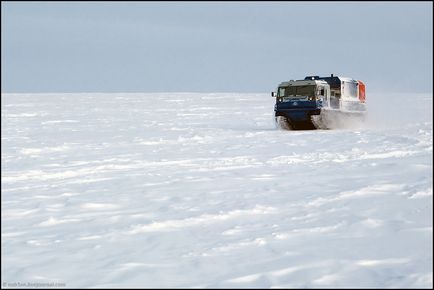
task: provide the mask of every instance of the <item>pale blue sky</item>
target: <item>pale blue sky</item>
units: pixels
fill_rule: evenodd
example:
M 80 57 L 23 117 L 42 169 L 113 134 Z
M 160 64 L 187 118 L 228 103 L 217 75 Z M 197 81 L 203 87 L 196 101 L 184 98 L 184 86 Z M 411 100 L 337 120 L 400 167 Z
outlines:
M 270 92 L 281 81 L 302 78 L 306 75 L 341 75 L 363 80 L 367 86 L 367 92 L 432 92 L 433 46 L 433 27 L 432 2 L 204 2 L 12 2 L 2 1 L 1 6 L 1 54 L 2 92 L 217 92 Z

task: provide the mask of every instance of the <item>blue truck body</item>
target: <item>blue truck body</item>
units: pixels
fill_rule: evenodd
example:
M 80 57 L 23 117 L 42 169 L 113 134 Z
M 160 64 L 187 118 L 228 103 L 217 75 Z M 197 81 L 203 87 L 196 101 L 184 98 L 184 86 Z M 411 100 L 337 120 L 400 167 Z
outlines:
M 290 124 L 294 127 L 312 127 L 311 120 L 311 115 L 319 115 L 321 111 L 322 105 L 322 101 L 318 100 L 295 99 L 290 101 L 284 102 L 276 102 L 275 107 L 275 117 L 280 116 L 285 117 Z

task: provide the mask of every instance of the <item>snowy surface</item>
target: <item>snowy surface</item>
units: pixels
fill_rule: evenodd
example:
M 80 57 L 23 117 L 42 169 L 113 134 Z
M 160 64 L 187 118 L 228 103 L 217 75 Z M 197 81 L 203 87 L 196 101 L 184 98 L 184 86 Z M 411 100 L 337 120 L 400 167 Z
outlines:
M 308 131 L 285 131 L 274 129 L 273 100 L 268 94 L 190 93 L 96 94 L 2 94 L 2 286 L 12 287 L 18 283 L 64 283 L 68 287 L 262 287 L 426 287 L 433 288 L 433 260 L 432 95 L 367 94 L 369 118 L 364 127 Z

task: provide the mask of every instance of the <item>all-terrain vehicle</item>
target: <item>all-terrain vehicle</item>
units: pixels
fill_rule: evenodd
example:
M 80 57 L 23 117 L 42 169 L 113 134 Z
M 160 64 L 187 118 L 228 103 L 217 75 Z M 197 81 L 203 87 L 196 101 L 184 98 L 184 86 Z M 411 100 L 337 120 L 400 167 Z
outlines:
M 362 120 L 366 112 L 366 103 L 365 84 L 361 81 L 348 78 L 333 76 L 332 73 L 330 77 L 308 76 L 301 80 L 291 80 L 286 82 L 282 82 L 278 87 L 276 92 L 271 93 L 272 97 L 276 97 L 276 103 L 274 108 L 276 124 L 281 128 L 290 129 L 311 129 L 324 128 L 322 129 L 337 127 L 343 122 L 350 120 Z

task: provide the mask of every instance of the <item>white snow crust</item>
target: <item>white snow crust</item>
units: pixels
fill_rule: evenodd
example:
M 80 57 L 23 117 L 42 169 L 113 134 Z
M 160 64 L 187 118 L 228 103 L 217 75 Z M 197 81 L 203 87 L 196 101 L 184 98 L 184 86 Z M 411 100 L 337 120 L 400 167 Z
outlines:
M 2 212 L 2 286 L 13 289 L 18 283 L 62 283 L 65 287 L 106 288 L 144 287 L 149 288 L 334 288 L 352 287 L 397 288 L 433 288 L 433 263 L 432 94 L 371 94 L 367 93 L 368 119 L 363 126 L 339 128 L 335 130 L 288 131 L 275 129 L 273 111 L 274 99 L 267 94 L 231 93 L 158 93 L 2 94 L 2 176 L 1 180 Z

